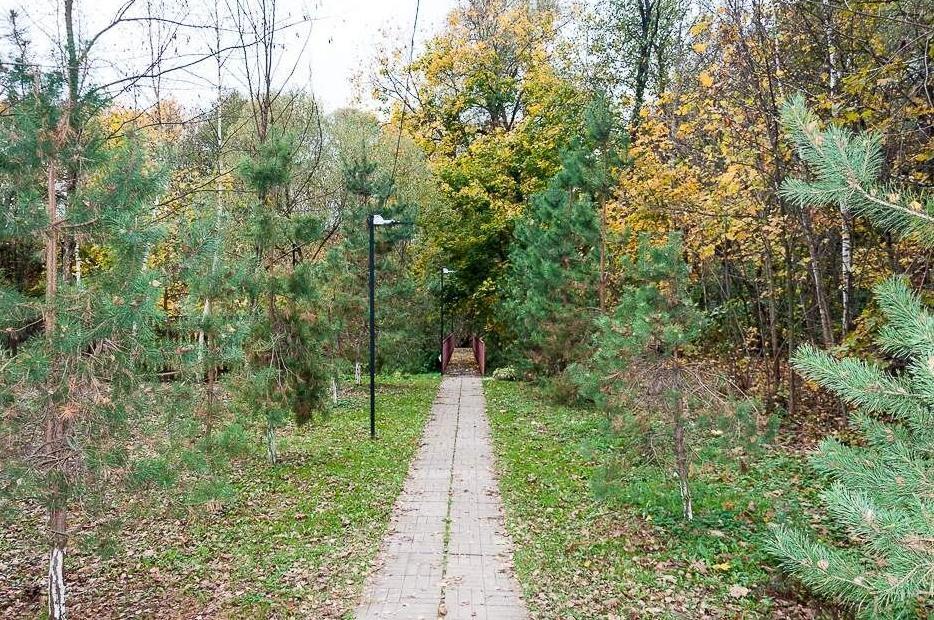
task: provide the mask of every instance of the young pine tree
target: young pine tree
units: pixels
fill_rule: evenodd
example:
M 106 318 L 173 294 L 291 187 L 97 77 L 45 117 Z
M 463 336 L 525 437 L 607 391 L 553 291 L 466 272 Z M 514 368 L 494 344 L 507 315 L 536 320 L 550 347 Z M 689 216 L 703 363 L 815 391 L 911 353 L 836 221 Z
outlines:
M 684 519 L 693 520 L 693 506 L 689 481 L 690 463 L 687 433 L 691 419 L 689 396 L 694 382 L 684 365 L 685 351 L 699 335 L 704 323 L 703 316 L 690 298 L 687 266 L 683 259 L 680 238 L 673 234 L 663 245 L 655 245 L 647 238 L 641 239 L 634 260 L 624 260 L 618 291 L 618 302 L 611 315 L 599 317 L 595 339 L 596 350 L 587 367 L 576 365 L 571 370 L 583 393 L 612 415 L 635 415 L 645 420 L 644 426 L 671 438 L 659 444 L 669 446 L 673 469 L 678 481 Z
M 179 334 L 195 334 L 195 341 L 179 347 L 179 365 L 194 384 L 201 386 L 198 410 L 203 421 L 205 443 L 211 448 L 214 428 L 220 408 L 221 386 L 219 382 L 221 370 L 237 370 L 243 367 L 243 346 L 250 324 L 250 317 L 243 305 L 240 295 L 251 264 L 237 257 L 237 207 L 232 189 L 234 177 L 227 172 L 225 144 L 237 134 L 229 129 L 237 126 L 244 102 L 235 94 L 226 95 L 218 86 L 215 116 L 188 135 L 180 150 L 179 170 L 189 176 L 192 184 L 213 185 L 213 192 L 192 194 L 190 210 L 179 220 L 174 249 L 178 254 L 176 259 L 184 293 L 177 301 L 177 325 Z
M 16 244 L 42 248 L 44 275 L 26 289 L 7 286 L 7 277 L 0 277 L 0 316 L 26 319 L 19 327 L 37 325 L 42 328 L 18 348 L 17 355 L 3 358 L 0 369 L 4 413 L 0 418 L 0 451 L 5 452 L 2 466 L 16 469 L 15 483 L 6 489 L 14 495 L 40 497 L 48 513 L 49 558 L 48 575 L 48 618 L 58 620 L 66 618 L 65 556 L 69 539 L 69 509 L 85 487 L 82 482 L 93 466 L 85 457 L 114 435 L 114 427 L 121 423 L 120 395 L 136 388 L 143 369 L 158 367 L 158 349 L 154 326 L 161 320 L 157 302 L 162 286 L 159 273 L 149 268 L 149 255 L 161 232 L 152 222 L 151 207 L 164 187 L 165 177 L 156 157 L 129 122 L 116 137 L 106 123 L 106 101 L 80 91 L 74 75 L 41 72 L 21 58 L 2 76 L 4 113 L 0 122 L 0 239 Z
M 415 221 L 415 207 L 399 200 L 391 172 L 364 151 L 343 162 L 344 182 L 351 199 L 346 210 L 341 242 L 333 248 L 333 258 L 340 267 L 333 279 L 333 294 L 344 330 L 341 335 L 356 359 L 365 349 L 369 328 L 366 309 L 369 241 L 368 218 L 371 212 L 401 222 Z M 410 225 L 377 228 L 374 247 L 375 271 L 378 284 L 375 289 L 376 323 L 379 340 L 377 363 L 379 368 L 419 372 L 427 368 L 431 358 L 425 351 L 435 352 L 435 332 L 426 322 L 428 302 L 423 292 L 417 287 L 410 268 L 406 263 L 407 240 L 411 233 Z
M 193 382 L 202 386 L 202 398 L 199 408 L 204 427 L 204 439 L 209 448 L 212 444 L 214 427 L 220 410 L 220 373 L 222 369 L 239 369 L 243 367 L 244 343 L 251 322 L 238 297 L 247 274 L 242 262 L 232 259 L 228 243 L 230 219 L 223 211 L 211 209 L 209 205 L 202 205 L 205 216 L 187 221 L 187 229 L 179 234 L 182 260 L 179 274 L 185 285 L 186 294 L 180 304 L 180 317 L 176 323 L 180 333 L 196 335 L 194 343 L 186 343 L 178 353 L 179 361 Z
M 619 165 L 622 147 L 604 100 L 597 98 L 585 112 L 586 134 L 583 140 L 577 140 L 562 158 L 562 168 L 551 180 L 546 190 L 532 198 L 530 213 L 516 225 L 514 248 L 510 256 L 509 293 L 505 310 L 510 317 L 516 337 L 525 346 L 536 369 L 547 375 L 559 374 L 571 363 L 584 358 L 592 337 L 594 320 L 605 302 L 605 228 L 604 205 L 612 187 L 611 171 Z
M 301 249 L 320 238 L 320 221 L 314 213 L 297 209 L 292 200 L 298 155 L 303 148 L 300 138 L 280 128 L 273 128 L 261 141 L 253 154 L 242 162 L 239 174 L 254 195 L 247 221 L 248 238 L 253 251 L 251 273 L 243 282 L 251 301 L 250 333 L 244 345 L 250 369 L 243 386 L 243 400 L 246 408 L 262 416 L 267 456 L 270 465 L 278 462 L 276 431 L 291 418 L 300 425 L 311 420 L 314 412 L 324 404 L 328 379 L 322 353 L 327 337 L 327 329 L 320 311 L 317 271 L 311 261 L 305 259 Z
M 892 373 L 876 363 L 855 359 L 836 359 L 812 346 L 802 346 L 793 357 L 793 364 L 802 375 L 830 390 L 852 406 L 851 423 L 862 435 L 862 442 L 849 444 L 830 437 L 822 442 L 810 462 L 831 483 L 821 495 L 830 517 L 846 536 L 845 544 L 817 540 L 802 529 L 777 527 L 770 548 L 784 567 L 817 593 L 853 607 L 862 618 L 915 618 L 934 611 L 934 315 L 902 278 L 895 278 L 876 287 L 876 299 L 888 320 L 877 339 L 881 352 L 904 363 L 904 370 Z M 799 96 L 786 105 L 783 118 L 799 154 L 814 175 L 813 180 L 788 180 L 782 190 L 785 197 L 805 208 L 832 203 L 866 216 L 883 229 L 908 236 L 928 249 L 934 247 L 934 204 L 931 199 L 878 183 L 883 159 L 880 138 L 873 134 L 854 135 L 836 127 L 823 129 Z

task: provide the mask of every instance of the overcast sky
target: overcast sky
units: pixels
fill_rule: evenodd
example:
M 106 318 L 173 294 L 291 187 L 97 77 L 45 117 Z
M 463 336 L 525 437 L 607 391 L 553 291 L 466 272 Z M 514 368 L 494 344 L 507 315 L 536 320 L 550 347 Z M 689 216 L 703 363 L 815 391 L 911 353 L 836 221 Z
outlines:
M 408 49 L 416 7 L 416 0 L 278 0 L 278 21 L 296 25 L 284 32 L 282 40 L 288 44 L 280 66 L 280 77 L 291 73 L 290 84 L 296 87 L 309 85 L 327 111 L 351 104 L 362 94 L 364 106 L 368 104 L 368 88 L 360 89 L 356 76 L 368 76 L 374 59 L 382 46 Z M 118 26 L 103 36 L 93 56 L 93 81 L 100 83 L 145 66 L 151 56 L 146 26 L 137 23 Z M 62 0 L 0 0 L 3 18 L 2 31 L 5 36 L 9 31 L 7 16 L 12 8 L 20 14 L 19 25 L 27 30 L 36 51 L 34 62 L 52 64 L 55 52 L 52 42 L 60 39 Z M 188 105 L 206 105 L 213 97 L 217 69 L 212 60 L 187 70 L 174 72 L 162 81 L 163 96 L 170 95 Z M 167 5 L 155 13 L 187 23 L 210 24 L 215 4 L 210 0 L 136 0 L 128 16 L 144 16 L 150 6 Z M 81 36 L 86 39 L 108 25 L 126 0 L 76 0 Z M 168 64 L 183 64 L 204 54 L 214 38 L 213 32 L 203 29 L 183 29 L 167 52 Z M 416 38 L 416 54 L 421 43 L 440 29 L 457 0 L 420 0 Z M 227 61 L 230 72 L 223 78 L 227 86 L 236 87 L 243 79 L 236 69 L 239 58 L 233 57 Z M 144 100 L 151 96 L 148 86 L 127 96 Z M 218 0 L 222 12 L 236 0 Z

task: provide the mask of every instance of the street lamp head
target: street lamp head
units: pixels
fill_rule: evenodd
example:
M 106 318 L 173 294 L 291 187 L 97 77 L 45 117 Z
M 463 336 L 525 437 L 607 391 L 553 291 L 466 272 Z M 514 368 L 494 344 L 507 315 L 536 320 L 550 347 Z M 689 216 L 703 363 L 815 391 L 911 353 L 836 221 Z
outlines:
M 374 226 L 386 226 L 393 225 L 397 223 L 394 219 L 384 219 L 381 215 L 377 214 L 373 214 L 372 221 Z
M 455 272 L 456 271 L 445 267 L 442 268 L 442 273 L 446 275 L 451 274 Z

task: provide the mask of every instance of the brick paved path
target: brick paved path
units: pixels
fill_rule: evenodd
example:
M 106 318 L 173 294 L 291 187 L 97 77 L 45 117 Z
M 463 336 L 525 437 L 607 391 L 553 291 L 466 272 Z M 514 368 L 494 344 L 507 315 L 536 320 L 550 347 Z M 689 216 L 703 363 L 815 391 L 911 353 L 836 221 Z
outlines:
M 503 527 L 501 503 L 492 468 L 490 429 L 486 416 L 481 380 L 470 376 L 446 376 L 439 389 L 418 455 L 412 465 L 402 493 L 397 501 L 390 531 L 383 543 L 374 572 L 367 581 L 362 602 L 356 614 L 359 619 L 437 619 L 516 620 L 528 618 L 512 569 L 510 546 Z

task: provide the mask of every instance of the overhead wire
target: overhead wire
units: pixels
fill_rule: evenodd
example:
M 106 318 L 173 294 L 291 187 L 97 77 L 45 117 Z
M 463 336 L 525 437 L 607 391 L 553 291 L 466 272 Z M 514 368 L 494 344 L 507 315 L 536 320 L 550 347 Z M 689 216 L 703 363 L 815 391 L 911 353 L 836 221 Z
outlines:
M 408 106 L 407 100 L 403 99 L 400 115 L 399 129 L 396 142 L 390 179 L 389 190 L 392 191 L 395 185 L 398 162 L 400 152 L 402 135 L 404 127 L 404 123 L 405 113 Z M 420 7 L 420 0 L 416 0 L 416 4 L 411 37 L 408 62 L 406 68 L 406 78 L 403 98 L 407 97 L 408 90 L 411 80 L 411 68 L 414 56 L 414 46 Z

